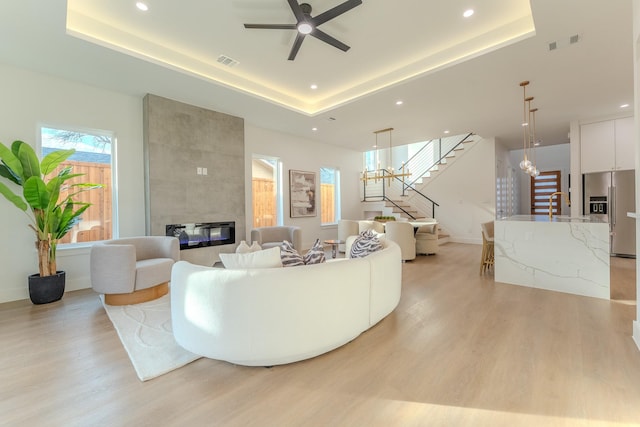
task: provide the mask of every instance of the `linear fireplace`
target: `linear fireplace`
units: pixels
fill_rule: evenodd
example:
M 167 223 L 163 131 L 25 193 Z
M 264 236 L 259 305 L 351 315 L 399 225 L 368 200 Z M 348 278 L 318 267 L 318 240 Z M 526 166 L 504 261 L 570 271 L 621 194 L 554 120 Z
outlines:
M 166 225 L 166 235 L 179 238 L 180 244 L 180 249 L 190 249 L 202 247 L 235 244 L 235 221 L 229 221 L 227 222 L 191 223 L 183 224 L 174 224 Z

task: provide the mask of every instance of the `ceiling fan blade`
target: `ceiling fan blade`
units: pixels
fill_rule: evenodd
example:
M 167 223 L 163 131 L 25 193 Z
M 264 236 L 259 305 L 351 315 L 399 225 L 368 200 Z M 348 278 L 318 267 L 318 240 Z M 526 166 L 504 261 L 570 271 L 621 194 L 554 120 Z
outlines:
M 323 32 L 316 27 L 310 35 L 331 45 L 345 52 L 351 48 L 349 46 L 339 41 L 333 37 Z
M 300 33 L 297 33 L 297 35 L 289 55 L 288 60 L 294 60 L 298 52 L 305 37 L 305 35 Z
M 312 21 L 316 27 L 346 12 L 357 6 L 362 5 L 362 0 L 348 0 L 312 18 Z M 293 0 L 290 0 L 290 4 Z
M 296 0 L 288 0 L 288 2 L 293 13 L 295 17 L 298 22 L 305 20 L 305 16 L 301 7 Z
M 248 29 L 291 29 L 295 30 L 296 28 L 296 24 L 244 24 L 244 27 Z

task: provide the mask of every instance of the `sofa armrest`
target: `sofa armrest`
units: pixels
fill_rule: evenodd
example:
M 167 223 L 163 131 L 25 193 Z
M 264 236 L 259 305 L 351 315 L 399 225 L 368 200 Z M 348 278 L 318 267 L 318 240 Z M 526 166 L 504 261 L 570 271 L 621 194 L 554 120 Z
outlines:
M 419 233 L 437 234 L 437 223 L 433 223 L 433 224 L 422 225 L 417 229 L 416 234 Z
M 92 287 L 96 292 L 101 293 L 117 294 L 122 293 L 130 293 L 134 291 L 136 270 L 136 250 L 133 244 L 96 244 L 92 246 L 90 254 L 90 274 Z
M 160 258 L 169 258 L 179 262 L 180 256 L 179 241 L 176 237 L 164 236 L 145 236 L 140 238 L 122 239 L 124 243 L 130 243 L 134 245 L 136 254 L 136 260 L 142 260 Z M 116 245 L 120 243 L 116 241 L 112 243 L 107 243 L 107 245 L 114 244 Z

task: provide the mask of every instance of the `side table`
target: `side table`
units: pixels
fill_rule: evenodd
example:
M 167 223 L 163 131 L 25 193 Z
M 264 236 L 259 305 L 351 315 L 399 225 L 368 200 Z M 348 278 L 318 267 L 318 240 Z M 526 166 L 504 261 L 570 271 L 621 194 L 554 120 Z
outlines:
M 324 240 L 323 244 L 331 245 L 332 253 L 332 258 L 336 258 L 338 246 L 345 243 L 345 241 L 343 240 L 337 240 L 332 239 L 328 240 Z

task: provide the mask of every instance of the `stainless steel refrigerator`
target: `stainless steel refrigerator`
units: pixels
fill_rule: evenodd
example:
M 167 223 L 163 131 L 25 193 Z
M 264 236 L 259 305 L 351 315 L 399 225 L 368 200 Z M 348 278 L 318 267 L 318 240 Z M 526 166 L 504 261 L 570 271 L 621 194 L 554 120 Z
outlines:
M 632 257 L 636 257 L 635 242 L 635 235 L 636 219 L 627 216 L 627 212 L 635 212 L 635 172 L 632 170 L 583 174 L 583 199 L 584 203 L 583 214 L 588 215 L 594 215 L 608 222 L 610 226 L 610 246 L 612 255 Z

